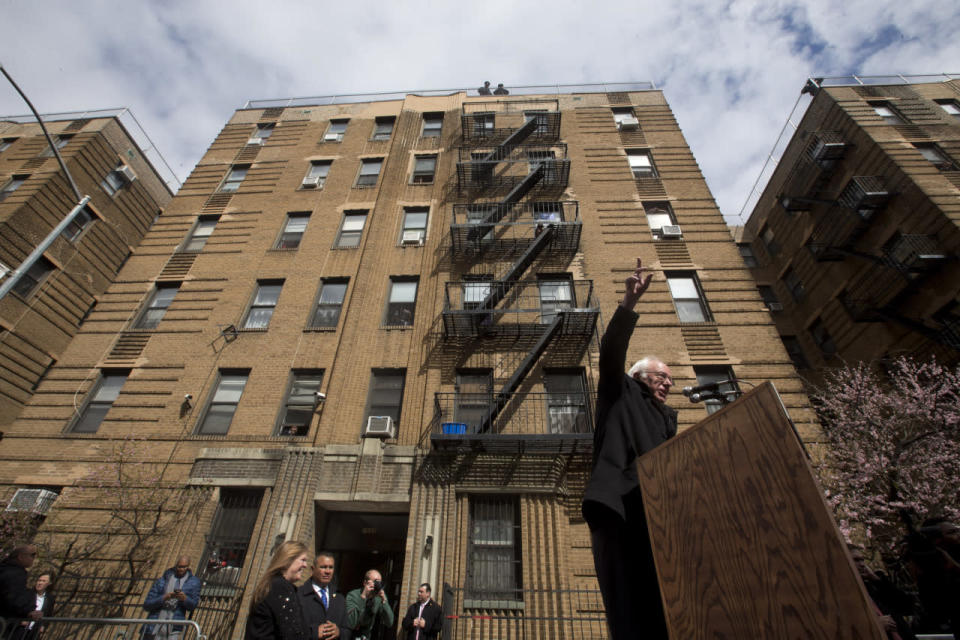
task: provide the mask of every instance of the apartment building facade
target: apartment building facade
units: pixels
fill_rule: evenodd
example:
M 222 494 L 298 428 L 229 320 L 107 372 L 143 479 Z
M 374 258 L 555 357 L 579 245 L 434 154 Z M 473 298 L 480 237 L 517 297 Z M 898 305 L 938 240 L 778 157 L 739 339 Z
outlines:
M 890 76 L 879 78 L 812 78 L 803 90 L 814 95 L 738 239 L 788 351 L 801 371 L 850 362 L 878 362 L 901 355 L 956 364 L 960 355 L 960 274 L 956 258 L 960 240 L 960 81 L 956 76 L 901 78 Z
M 298 539 L 337 556 L 339 590 L 356 589 L 366 568 L 381 570 L 390 601 L 401 612 L 425 580 L 447 607 L 453 637 L 604 637 L 602 610 L 580 500 L 590 469 L 599 339 L 639 255 L 656 276 L 643 301 L 628 360 L 655 353 L 671 365 L 678 387 L 736 377 L 742 385 L 774 380 L 802 437 L 815 452 L 818 428 L 797 374 L 663 94 L 650 85 L 514 90 L 510 96 L 477 96 L 468 91 L 253 103 L 235 113 L 97 304 L 64 354 L 0 445 L 5 491 L 32 486 L 62 486 L 49 526 L 78 517 L 71 483 L 104 459 L 105 444 L 135 435 L 166 482 L 191 487 L 204 496 L 201 509 L 155 559 L 159 570 L 183 552 L 193 557 L 208 592 L 243 599 L 279 540 Z M 677 393 L 671 399 L 684 429 L 720 407 L 726 394 L 695 405 Z M 40 461 L 33 451 L 56 448 Z
M 87 114 L 60 114 L 47 123 L 51 136 L 79 190 L 91 199 L 59 233 L 57 227 L 79 203 L 38 123 L 25 118 L 0 118 L 0 287 L 10 284 L 0 301 L 0 428 L 12 422 L 31 398 L 44 375 L 59 360 L 84 318 L 113 280 L 132 250 L 137 247 L 163 207 L 172 197 L 172 191 L 138 143 L 124 125 L 116 111 Z M 26 268 L 23 262 L 40 247 L 41 254 Z

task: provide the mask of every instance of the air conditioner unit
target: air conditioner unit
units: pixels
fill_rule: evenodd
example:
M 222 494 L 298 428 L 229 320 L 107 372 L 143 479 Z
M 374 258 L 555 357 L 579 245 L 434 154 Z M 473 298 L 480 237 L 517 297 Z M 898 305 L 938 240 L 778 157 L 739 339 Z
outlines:
M 8 511 L 25 511 L 30 512 L 36 515 L 45 515 L 59 495 L 55 492 L 43 489 L 18 489 L 9 503 L 5 510 Z
M 309 189 L 314 189 L 319 187 L 322 179 L 320 176 L 308 176 L 303 179 L 301 184 L 302 188 Z
M 628 116 L 619 120 L 619 130 L 624 131 L 631 131 L 639 129 L 639 122 L 637 118 L 632 116 Z
M 265 143 L 264 142 L 263 138 L 259 137 L 252 137 L 247 141 L 247 145 L 254 145 L 261 146 Z
M 665 225 L 661 227 L 661 234 L 663 238 L 681 238 L 682 234 L 681 227 L 677 225 Z
M 324 137 L 324 141 L 329 141 L 336 142 L 340 140 L 340 134 L 336 133 L 327 133 Z
M 395 438 L 395 428 L 393 422 L 392 417 L 388 416 L 369 416 L 363 436 L 366 437 L 375 437 L 389 439 Z
M 424 241 L 423 236 L 423 232 L 420 230 L 409 230 L 403 232 L 401 242 L 402 245 L 411 245 L 422 246 Z
M 772 312 L 778 312 L 783 310 L 783 304 L 779 302 L 767 302 L 766 305 L 768 310 Z
M 128 184 L 133 182 L 137 177 L 134 171 L 127 165 L 122 165 L 116 169 L 115 172 L 118 176 Z

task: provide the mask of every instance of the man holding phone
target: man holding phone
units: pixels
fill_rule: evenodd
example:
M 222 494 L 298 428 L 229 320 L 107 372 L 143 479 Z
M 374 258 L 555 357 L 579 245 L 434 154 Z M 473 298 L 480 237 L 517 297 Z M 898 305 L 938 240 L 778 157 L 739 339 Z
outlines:
M 165 620 L 185 620 L 187 611 L 192 611 L 198 604 L 202 583 L 190 570 L 190 559 L 186 556 L 181 556 L 174 567 L 166 570 L 163 575 L 154 582 L 143 605 L 144 609 L 149 612 L 148 619 Z M 144 629 L 144 640 L 175 640 L 182 635 L 182 626 L 175 626 L 158 624 L 149 626 Z

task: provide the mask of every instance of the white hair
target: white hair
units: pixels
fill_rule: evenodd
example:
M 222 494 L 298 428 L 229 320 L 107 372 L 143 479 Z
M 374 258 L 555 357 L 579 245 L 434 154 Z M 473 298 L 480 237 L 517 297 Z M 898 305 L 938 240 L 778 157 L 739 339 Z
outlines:
M 642 378 L 647 378 L 647 373 L 651 366 L 658 363 L 664 365 L 663 361 L 655 356 L 645 356 L 634 364 L 628 371 L 628 375 L 632 378 L 639 372 Z

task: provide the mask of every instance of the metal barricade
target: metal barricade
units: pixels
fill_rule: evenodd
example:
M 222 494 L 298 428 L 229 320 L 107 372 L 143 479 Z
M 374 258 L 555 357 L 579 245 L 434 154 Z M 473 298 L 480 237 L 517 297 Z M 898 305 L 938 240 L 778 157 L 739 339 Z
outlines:
M 44 627 L 43 640 L 52 640 L 62 638 L 93 640 L 170 640 L 207 640 L 198 623 L 192 620 L 163 620 L 139 618 L 96 618 L 74 617 L 45 617 L 37 623 Z M 3 640 L 16 639 L 21 620 L 0 620 L 0 636 Z

